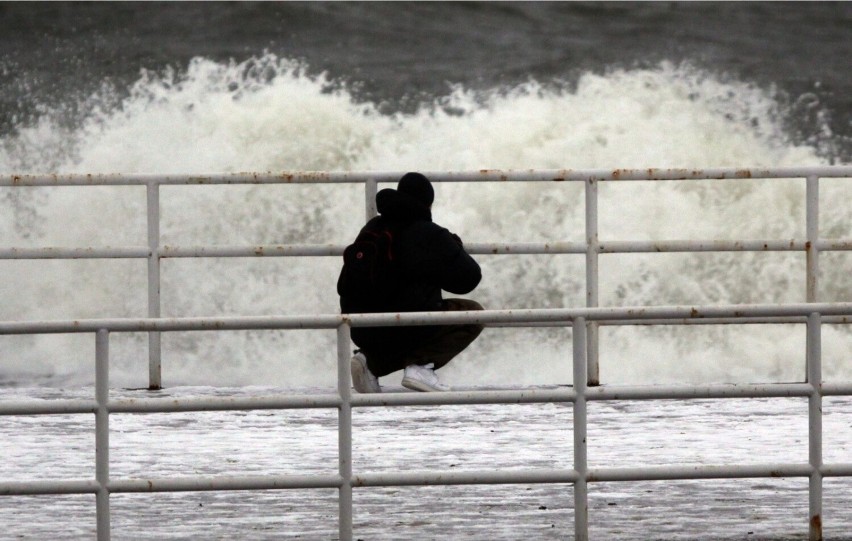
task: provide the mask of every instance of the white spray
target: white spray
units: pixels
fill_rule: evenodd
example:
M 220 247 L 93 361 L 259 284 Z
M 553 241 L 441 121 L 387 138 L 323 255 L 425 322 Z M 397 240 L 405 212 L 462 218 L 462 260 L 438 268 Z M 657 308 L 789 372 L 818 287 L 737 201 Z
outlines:
M 0 171 L 23 171 L 176 173 L 302 170 L 442 170 L 652 167 L 795 166 L 823 164 L 814 149 L 789 143 L 780 126 L 783 114 L 771 92 L 745 83 L 726 81 L 683 65 L 582 75 L 574 86 L 555 89 L 534 82 L 485 93 L 458 89 L 413 113 L 381 114 L 375 104 L 356 102 L 344 86 L 307 74 L 300 64 L 270 55 L 240 63 L 222 64 L 196 58 L 184 72 L 142 76 L 118 107 L 95 108 L 83 124 L 70 132 L 48 114 L 0 143 Z M 799 180 L 605 184 L 600 187 L 600 239 L 788 239 L 804 237 L 804 183 Z M 363 221 L 363 190 L 350 186 L 191 186 L 162 188 L 162 243 L 171 245 L 347 243 Z M 606 328 L 602 333 L 602 377 L 608 382 L 737 381 L 800 380 L 804 369 L 804 331 L 799 325 L 741 328 Z M 804 301 L 804 254 L 692 254 L 604 255 L 601 259 L 601 305 L 797 302 Z M 163 261 L 163 316 L 198 316 L 335 313 L 338 309 L 334 286 L 340 263 L 336 258 L 265 258 L 257 259 L 176 259 Z M 331 385 L 334 379 L 334 335 L 327 331 L 179 333 L 164 335 L 165 385 Z M 147 315 L 144 260 L 0 262 L 0 320 L 23 320 L 92 317 L 141 317 Z M 6 246 L 113 246 L 146 244 L 143 188 L 6 188 L 1 199 L 0 232 Z M 582 240 L 584 196 L 577 184 L 438 184 L 434 218 L 469 242 Z M 504 385 L 570 383 L 570 332 L 559 329 L 491 329 L 445 371 L 451 383 Z M 472 295 L 489 308 L 584 306 L 584 259 L 580 256 L 479 256 L 485 280 Z M 93 338 L 84 336 L 6 337 L 0 341 L 0 380 L 13 384 L 76 384 L 92 381 Z M 113 381 L 119 385 L 145 386 L 147 343 L 143 335 L 113 336 Z M 824 237 L 850 236 L 841 183 L 827 186 L 820 219 Z M 846 327 L 825 328 L 826 377 L 849 374 L 850 333 Z M 842 254 L 831 254 L 823 268 L 820 301 L 851 300 Z M 105 89 L 101 102 L 115 102 Z

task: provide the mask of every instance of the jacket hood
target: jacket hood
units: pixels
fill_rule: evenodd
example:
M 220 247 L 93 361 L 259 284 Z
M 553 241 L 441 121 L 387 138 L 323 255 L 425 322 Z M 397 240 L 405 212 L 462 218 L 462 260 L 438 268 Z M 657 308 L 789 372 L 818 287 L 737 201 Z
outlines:
M 382 190 L 377 193 L 376 198 L 377 209 L 383 218 L 395 221 L 410 222 L 421 220 L 431 221 L 431 209 L 414 197 L 406 193 L 393 189 L 388 188 Z

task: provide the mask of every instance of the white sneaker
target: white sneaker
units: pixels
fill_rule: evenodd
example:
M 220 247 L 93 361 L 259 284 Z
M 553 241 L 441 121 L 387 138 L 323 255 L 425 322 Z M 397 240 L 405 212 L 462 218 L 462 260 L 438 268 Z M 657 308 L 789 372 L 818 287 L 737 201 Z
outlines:
M 366 357 L 360 352 L 354 355 L 351 360 L 351 375 L 353 385 L 356 391 L 363 394 L 370 393 L 382 393 L 381 388 L 378 382 L 378 378 L 369 370 Z
M 411 364 L 405 368 L 402 384 L 406 388 L 414 390 L 427 392 L 432 391 L 449 391 L 450 387 L 440 382 L 434 371 L 434 364 L 430 363 L 426 365 Z

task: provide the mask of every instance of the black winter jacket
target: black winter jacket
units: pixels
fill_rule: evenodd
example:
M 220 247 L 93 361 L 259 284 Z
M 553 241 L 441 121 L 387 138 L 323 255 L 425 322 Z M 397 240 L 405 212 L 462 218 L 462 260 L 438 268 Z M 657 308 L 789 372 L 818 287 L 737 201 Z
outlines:
M 372 219 L 365 228 L 373 225 L 375 221 L 383 221 L 394 234 L 393 248 L 401 273 L 401 285 L 398 293 L 388 306 L 383 307 L 381 311 L 394 312 L 442 310 L 442 290 L 457 294 L 464 294 L 473 290 L 481 281 L 481 269 L 474 259 L 465 251 L 459 237 L 433 222 L 430 209 L 408 195 L 393 189 L 384 189 L 377 193 L 376 202 L 380 215 Z M 341 295 L 340 301 L 342 313 L 355 313 L 369 311 L 350 297 Z

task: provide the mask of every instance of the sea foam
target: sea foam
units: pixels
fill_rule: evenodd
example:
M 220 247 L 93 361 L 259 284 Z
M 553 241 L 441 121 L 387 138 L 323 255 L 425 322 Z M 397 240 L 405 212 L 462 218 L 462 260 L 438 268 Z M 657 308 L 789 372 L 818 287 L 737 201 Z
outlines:
M 268 55 L 242 62 L 220 63 L 197 57 L 183 70 L 144 73 L 121 99 L 109 86 L 89 100 L 89 113 L 71 128 L 52 111 L 0 141 L 0 170 L 10 172 L 117 173 L 194 173 L 303 170 L 366 171 L 668 167 L 762 167 L 825 165 L 817 149 L 792 142 L 783 129 L 786 114 L 771 90 L 681 65 L 583 74 L 571 83 L 530 81 L 513 87 L 475 91 L 458 86 L 409 112 L 388 112 L 381 104 L 359 101 L 345 83 L 308 73 L 306 65 Z M 600 240 L 804 239 L 804 180 L 604 183 L 600 184 Z M 168 245 L 246 245 L 348 242 L 364 221 L 364 194 L 359 185 L 300 186 L 168 186 L 162 188 L 161 244 Z M 775 325 L 738 327 L 608 327 L 601 330 L 602 378 L 607 382 L 800 381 L 804 373 L 804 326 Z M 602 254 L 600 305 L 804 302 L 804 253 L 722 253 L 690 254 Z M 239 259 L 167 259 L 162 262 L 162 315 L 209 316 L 337 313 L 337 257 Z M 163 336 L 165 385 L 332 385 L 335 373 L 334 335 L 327 331 L 176 333 Z M 0 320 L 147 316 L 146 263 L 140 260 L 1 261 Z M 145 196 L 143 187 L 3 188 L 0 228 L 5 246 L 145 246 Z M 436 184 L 435 220 L 470 242 L 537 242 L 585 239 L 583 186 L 572 183 Z M 448 381 L 458 384 L 545 384 L 570 382 L 570 332 L 563 329 L 490 329 L 446 371 Z M 583 256 L 476 256 L 483 266 L 484 282 L 470 295 L 492 309 L 585 306 L 585 273 Z M 74 384 L 92 381 L 93 338 L 67 336 L 7 337 L 0 341 L 0 382 Z M 148 341 L 140 335 L 112 335 L 113 382 L 123 385 L 145 385 Z M 824 238 L 849 238 L 848 189 L 842 181 L 824 181 L 820 226 Z M 824 254 L 819 295 L 820 301 L 851 301 L 846 253 Z M 852 344 L 848 327 L 827 327 L 823 333 L 826 377 L 849 377 L 844 356 Z

